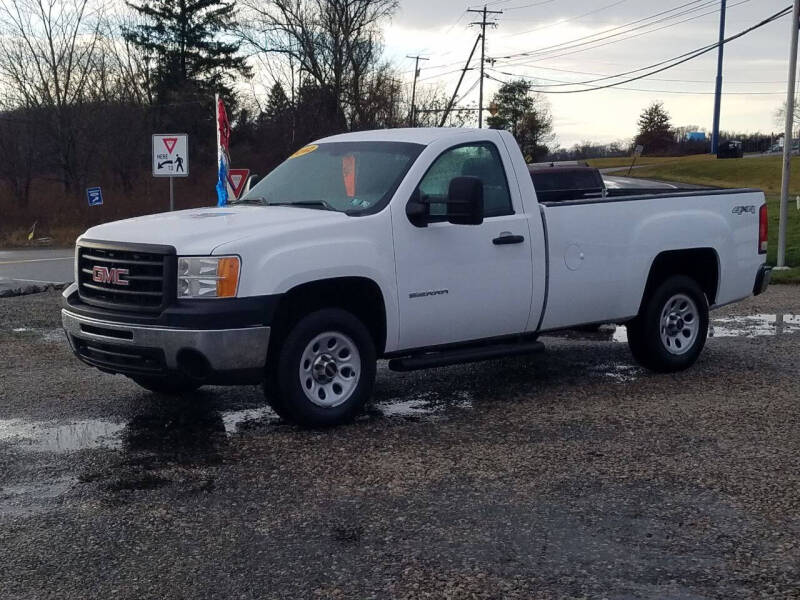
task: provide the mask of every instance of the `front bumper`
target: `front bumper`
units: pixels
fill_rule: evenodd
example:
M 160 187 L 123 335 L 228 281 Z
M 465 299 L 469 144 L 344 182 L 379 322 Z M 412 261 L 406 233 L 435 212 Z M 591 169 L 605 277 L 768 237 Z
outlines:
M 769 265 L 761 265 L 757 273 L 752 294 L 756 296 L 764 292 L 770 284 L 772 269 Z
M 226 329 L 191 329 L 153 326 L 102 320 L 78 314 L 67 309 L 62 309 L 62 323 L 73 350 L 82 361 L 107 372 L 135 375 L 155 376 L 179 373 L 205 383 L 255 383 L 263 377 L 270 335 L 270 326 L 260 326 Z

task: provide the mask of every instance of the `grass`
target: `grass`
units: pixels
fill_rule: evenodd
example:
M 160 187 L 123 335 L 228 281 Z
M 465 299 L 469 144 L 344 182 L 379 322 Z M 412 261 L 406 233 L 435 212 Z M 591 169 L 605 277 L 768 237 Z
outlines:
M 760 189 L 769 195 L 779 195 L 781 186 L 782 156 L 776 156 L 719 160 L 710 155 L 699 155 L 651 165 L 632 171 L 632 176 L 653 179 L 658 179 L 718 187 L 737 188 L 747 187 Z M 795 157 L 792 162 L 790 193 L 793 198 L 800 193 L 800 157 Z
M 630 167 L 632 163 L 632 157 L 615 157 L 613 158 L 600 158 L 588 160 L 589 165 L 593 167 L 602 169 L 607 168 L 626 167 Z M 640 157 L 636 159 L 635 166 L 650 165 L 659 165 L 668 164 L 672 162 L 685 160 L 687 157 Z
M 755 188 L 763 190 L 767 196 L 769 215 L 769 251 L 767 261 L 772 265 L 776 264 L 782 160 L 782 156 L 774 156 L 739 159 L 717 160 L 713 155 L 699 155 L 657 162 L 633 171 L 631 175 L 635 177 L 728 188 Z M 793 268 L 788 271 L 774 273 L 773 281 L 780 283 L 800 283 L 800 216 L 795 199 L 800 193 L 800 156 L 792 159 L 789 211 L 787 225 L 787 248 L 786 263 Z
M 37 230 L 36 237 L 49 237 L 51 240 L 50 246 L 57 247 L 73 247 L 77 238 L 87 227 L 79 227 L 62 227 L 47 229 L 43 231 Z M 20 228 L 6 231 L 0 231 L 0 248 L 15 248 L 40 247 L 43 245 L 34 241 L 29 241 L 27 238 L 29 231 Z

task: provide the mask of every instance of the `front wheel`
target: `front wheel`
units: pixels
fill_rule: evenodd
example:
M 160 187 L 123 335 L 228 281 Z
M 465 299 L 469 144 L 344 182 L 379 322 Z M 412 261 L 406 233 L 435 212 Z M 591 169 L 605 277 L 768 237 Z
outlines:
M 664 281 L 646 300 L 639 315 L 628 326 L 628 340 L 630 349 L 637 362 L 652 370 L 660 372 L 676 372 L 690 367 L 697 359 L 705 344 L 707 338 L 709 318 L 708 303 L 704 293 L 693 279 L 685 276 L 672 276 Z
M 308 426 L 331 426 L 350 421 L 356 416 L 371 395 L 376 373 L 376 351 L 372 336 L 363 323 L 351 313 L 340 309 L 323 309 L 301 319 L 288 334 L 277 357 L 277 369 L 267 398 L 279 414 L 297 423 Z

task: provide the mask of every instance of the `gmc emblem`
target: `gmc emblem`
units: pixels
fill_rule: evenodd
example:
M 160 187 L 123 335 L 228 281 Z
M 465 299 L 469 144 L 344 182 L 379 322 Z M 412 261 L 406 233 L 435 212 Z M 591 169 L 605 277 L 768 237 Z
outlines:
M 92 278 L 95 283 L 111 284 L 121 286 L 129 286 L 129 281 L 123 277 L 129 274 L 129 269 L 114 268 L 110 268 L 102 266 L 94 266 L 92 270 Z

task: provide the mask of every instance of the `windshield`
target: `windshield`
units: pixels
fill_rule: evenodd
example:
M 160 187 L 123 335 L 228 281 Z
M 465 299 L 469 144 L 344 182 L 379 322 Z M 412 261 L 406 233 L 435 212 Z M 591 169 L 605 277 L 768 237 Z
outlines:
M 376 212 L 385 206 L 412 164 L 425 146 L 417 144 L 394 142 L 334 142 L 309 145 L 299 150 L 271 172 L 244 196 L 231 204 L 253 204 L 291 206 L 332 210 L 353 214 Z

